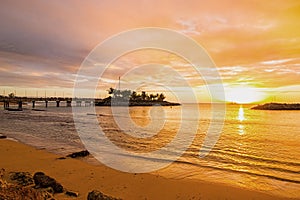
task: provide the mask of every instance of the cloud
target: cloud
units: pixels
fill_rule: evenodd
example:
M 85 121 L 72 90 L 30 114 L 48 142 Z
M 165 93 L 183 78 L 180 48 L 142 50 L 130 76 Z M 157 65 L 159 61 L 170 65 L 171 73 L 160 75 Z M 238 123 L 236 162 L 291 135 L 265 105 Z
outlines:
M 261 64 L 266 65 L 275 65 L 285 63 L 290 61 L 297 60 L 294 58 L 290 58 L 292 59 L 285 59 L 275 60 L 265 61 L 261 62 Z
M 200 35 L 201 33 L 201 31 L 196 30 L 198 29 L 197 24 L 194 20 L 186 20 L 181 19 L 177 20 L 177 23 L 182 26 L 182 29 L 178 31 L 184 34 L 191 35 Z
M 256 0 L 252 1 L 235 1 L 231 0 L 219 1 L 215 0 L 207 1 L 161 1 L 157 7 L 157 1 L 144 1 L 130 0 L 121 6 L 120 2 L 112 1 L 86 1 L 74 0 L 71 5 L 69 1 L 39 1 L 31 0 L 23 1 L 11 0 L 2 3 L 0 9 L 0 80 L 1 86 L 28 87 L 72 87 L 82 61 L 95 46 L 109 37 L 120 32 L 134 28 L 151 27 L 159 27 L 177 30 L 191 37 L 206 49 L 218 67 L 217 70 L 213 68 L 200 68 L 207 79 L 213 80 L 217 77 L 211 74 L 218 72 L 226 83 L 234 84 L 243 82 L 261 87 L 281 87 L 299 83 L 299 55 L 300 43 L 299 0 L 268 2 Z M 168 53 L 144 51 L 144 53 L 134 53 L 118 60 L 112 64 L 101 78 L 105 87 L 113 85 L 119 76 L 124 74 L 137 66 L 149 63 L 158 63 L 164 66 L 171 66 L 190 84 L 195 87 L 205 84 L 203 80 L 190 64 Z M 136 73 L 128 82 L 133 81 L 141 83 L 153 82 L 172 85 L 181 80 L 178 76 L 168 81 L 168 71 L 146 68 L 143 74 Z M 97 67 L 104 67 L 99 62 Z M 93 78 L 92 74 L 87 74 Z

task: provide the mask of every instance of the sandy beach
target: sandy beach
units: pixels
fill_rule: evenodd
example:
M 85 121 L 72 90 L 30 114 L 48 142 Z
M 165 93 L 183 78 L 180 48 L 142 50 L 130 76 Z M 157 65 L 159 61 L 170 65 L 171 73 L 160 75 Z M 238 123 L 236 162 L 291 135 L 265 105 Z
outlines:
M 79 192 L 79 196 L 75 199 L 86 199 L 89 192 L 95 189 L 100 191 L 108 195 L 119 198 L 132 200 L 137 199 L 228 199 L 285 199 L 254 191 L 250 191 L 234 187 L 193 180 L 174 180 L 151 174 L 132 174 L 120 172 L 109 168 L 103 165 L 91 165 L 81 159 L 74 159 L 70 158 L 64 159 L 57 159 L 62 156 L 37 149 L 18 142 L 6 139 L 0 139 L 0 168 L 4 168 L 7 174 L 10 172 L 17 172 L 19 171 L 33 173 L 40 171 L 56 179 L 65 189 Z M 74 197 L 68 197 L 64 193 L 55 195 L 55 199 L 74 199 Z

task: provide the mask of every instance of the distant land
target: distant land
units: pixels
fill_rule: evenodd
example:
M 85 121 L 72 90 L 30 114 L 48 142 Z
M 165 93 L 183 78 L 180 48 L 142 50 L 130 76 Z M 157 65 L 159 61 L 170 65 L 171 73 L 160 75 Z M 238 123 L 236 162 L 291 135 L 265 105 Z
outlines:
M 295 104 L 279 103 L 265 103 L 267 104 L 259 105 L 255 106 L 250 109 L 259 110 L 300 110 L 300 103 Z
M 140 94 L 135 91 L 127 90 L 120 90 L 112 88 L 108 89 L 108 93 L 110 96 L 99 101 L 95 102 L 95 106 L 156 106 L 154 105 L 161 106 L 178 106 L 182 104 L 178 103 L 164 101 L 165 97 L 166 98 L 164 94 L 163 93 L 159 94 L 158 93 L 154 94 L 148 94 L 144 91 L 143 90 Z
M 76 102 L 76 106 L 80 106 L 83 101 L 85 104 L 99 106 L 180 106 L 180 103 L 170 102 L 163 100 L 167 97 L 163 93 L 149 94 L 144 91 L 137 93 L 136 91 L 126 90 L 122 90 L 111 88 L 108 91 L 109 96 L 103 99 L 86 98 L 54 97 L 25 97 L 17 96 L 13 93 L 11 93 L 7 96 L 0 95 L 0 104 L 4 103 L 3 104 L 5 110 L 14 111 L 23 111 L 22 104 L 27 105 L 29 102 L 32 103 L 32 108 L 35 110 L 35 102 L 42 101 L 47 109 L 48 103 L 52 101 L 56 102 L 56 107 L 60 107 L 60 102 L 65 100 L 67 108 L 72 106 L 72 101 Z

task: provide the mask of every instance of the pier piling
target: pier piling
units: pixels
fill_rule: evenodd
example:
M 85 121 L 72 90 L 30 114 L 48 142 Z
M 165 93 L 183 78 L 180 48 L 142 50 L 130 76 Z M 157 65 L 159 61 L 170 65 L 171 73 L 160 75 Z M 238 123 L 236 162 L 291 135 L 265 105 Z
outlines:
M 22 110 L 22 101 L 18 101 L 18 109 L 21 110 Z
M 9 108 L 9 101 L 5 100 L 4 103 L 4 109 Z
M 76 101 L 76 105 L 77 107 L 81 107 L 82 101 Z
M 67 100 L 67 107 L 71 107 L 71 103 L 72 101 L 71 100 Z
M 74 106 L 81 107 L 86 106 L 84 107 L 94 106 L 95 102 L 90 99 L 86 99 L 82 100 L 69 98 L 52 98 L 54 97 L 46 98 L 32 98 L 27 97 L 9 98 L 2 98 L 2 100 L 0 96 L 0 102 L 3 102 L 4 109 L 8 109 L 11 105 L 9 104 L 16 105 L 18 109 L 22 110 L 24 105 L 28 105 L 34 109 L 40 106 L 44 106 L 46 108 L 54 106 L 59 107 L 63 106 L 64 107 L 70 107 Z
M 60 101 L 58 99 L 56 102 L 56 107 L 59 107 L 60 105 Z

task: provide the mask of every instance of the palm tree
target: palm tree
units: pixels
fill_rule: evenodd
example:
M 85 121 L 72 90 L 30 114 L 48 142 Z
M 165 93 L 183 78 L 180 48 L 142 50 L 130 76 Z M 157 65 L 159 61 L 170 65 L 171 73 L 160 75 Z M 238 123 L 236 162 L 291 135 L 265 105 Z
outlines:
M 151 101 L 153 101 L 155 97 L 155 95 L 151 94 L 150 93 L 149 97 Z
M 154 95 L 154 100 L 158 100 L 159 94 L 158 93 Z
M 108 93 L 109 94 L 114 94 L 115 90 L 115 89 L 111 87 L 111 89 L 110 87 L 108 91 L 107 89 Z
M 163 93 L 161 93 L 158 98 L 158 101 L 162 101 L 166 98 Z
M 14 98 L 15 96 L 15 94 L 13 93 L 11 93 L 7 96 L 10 98 Z
M 131 95 L 131 100 L 133 100 L 133 101 L 137 99 L 137 95 L 136 91 L 133 91 Z
M 143 90 L 141 96 L 143 101 L 144 100 L 145 100 L 147 96 L 146 92 L 144 91 Z

